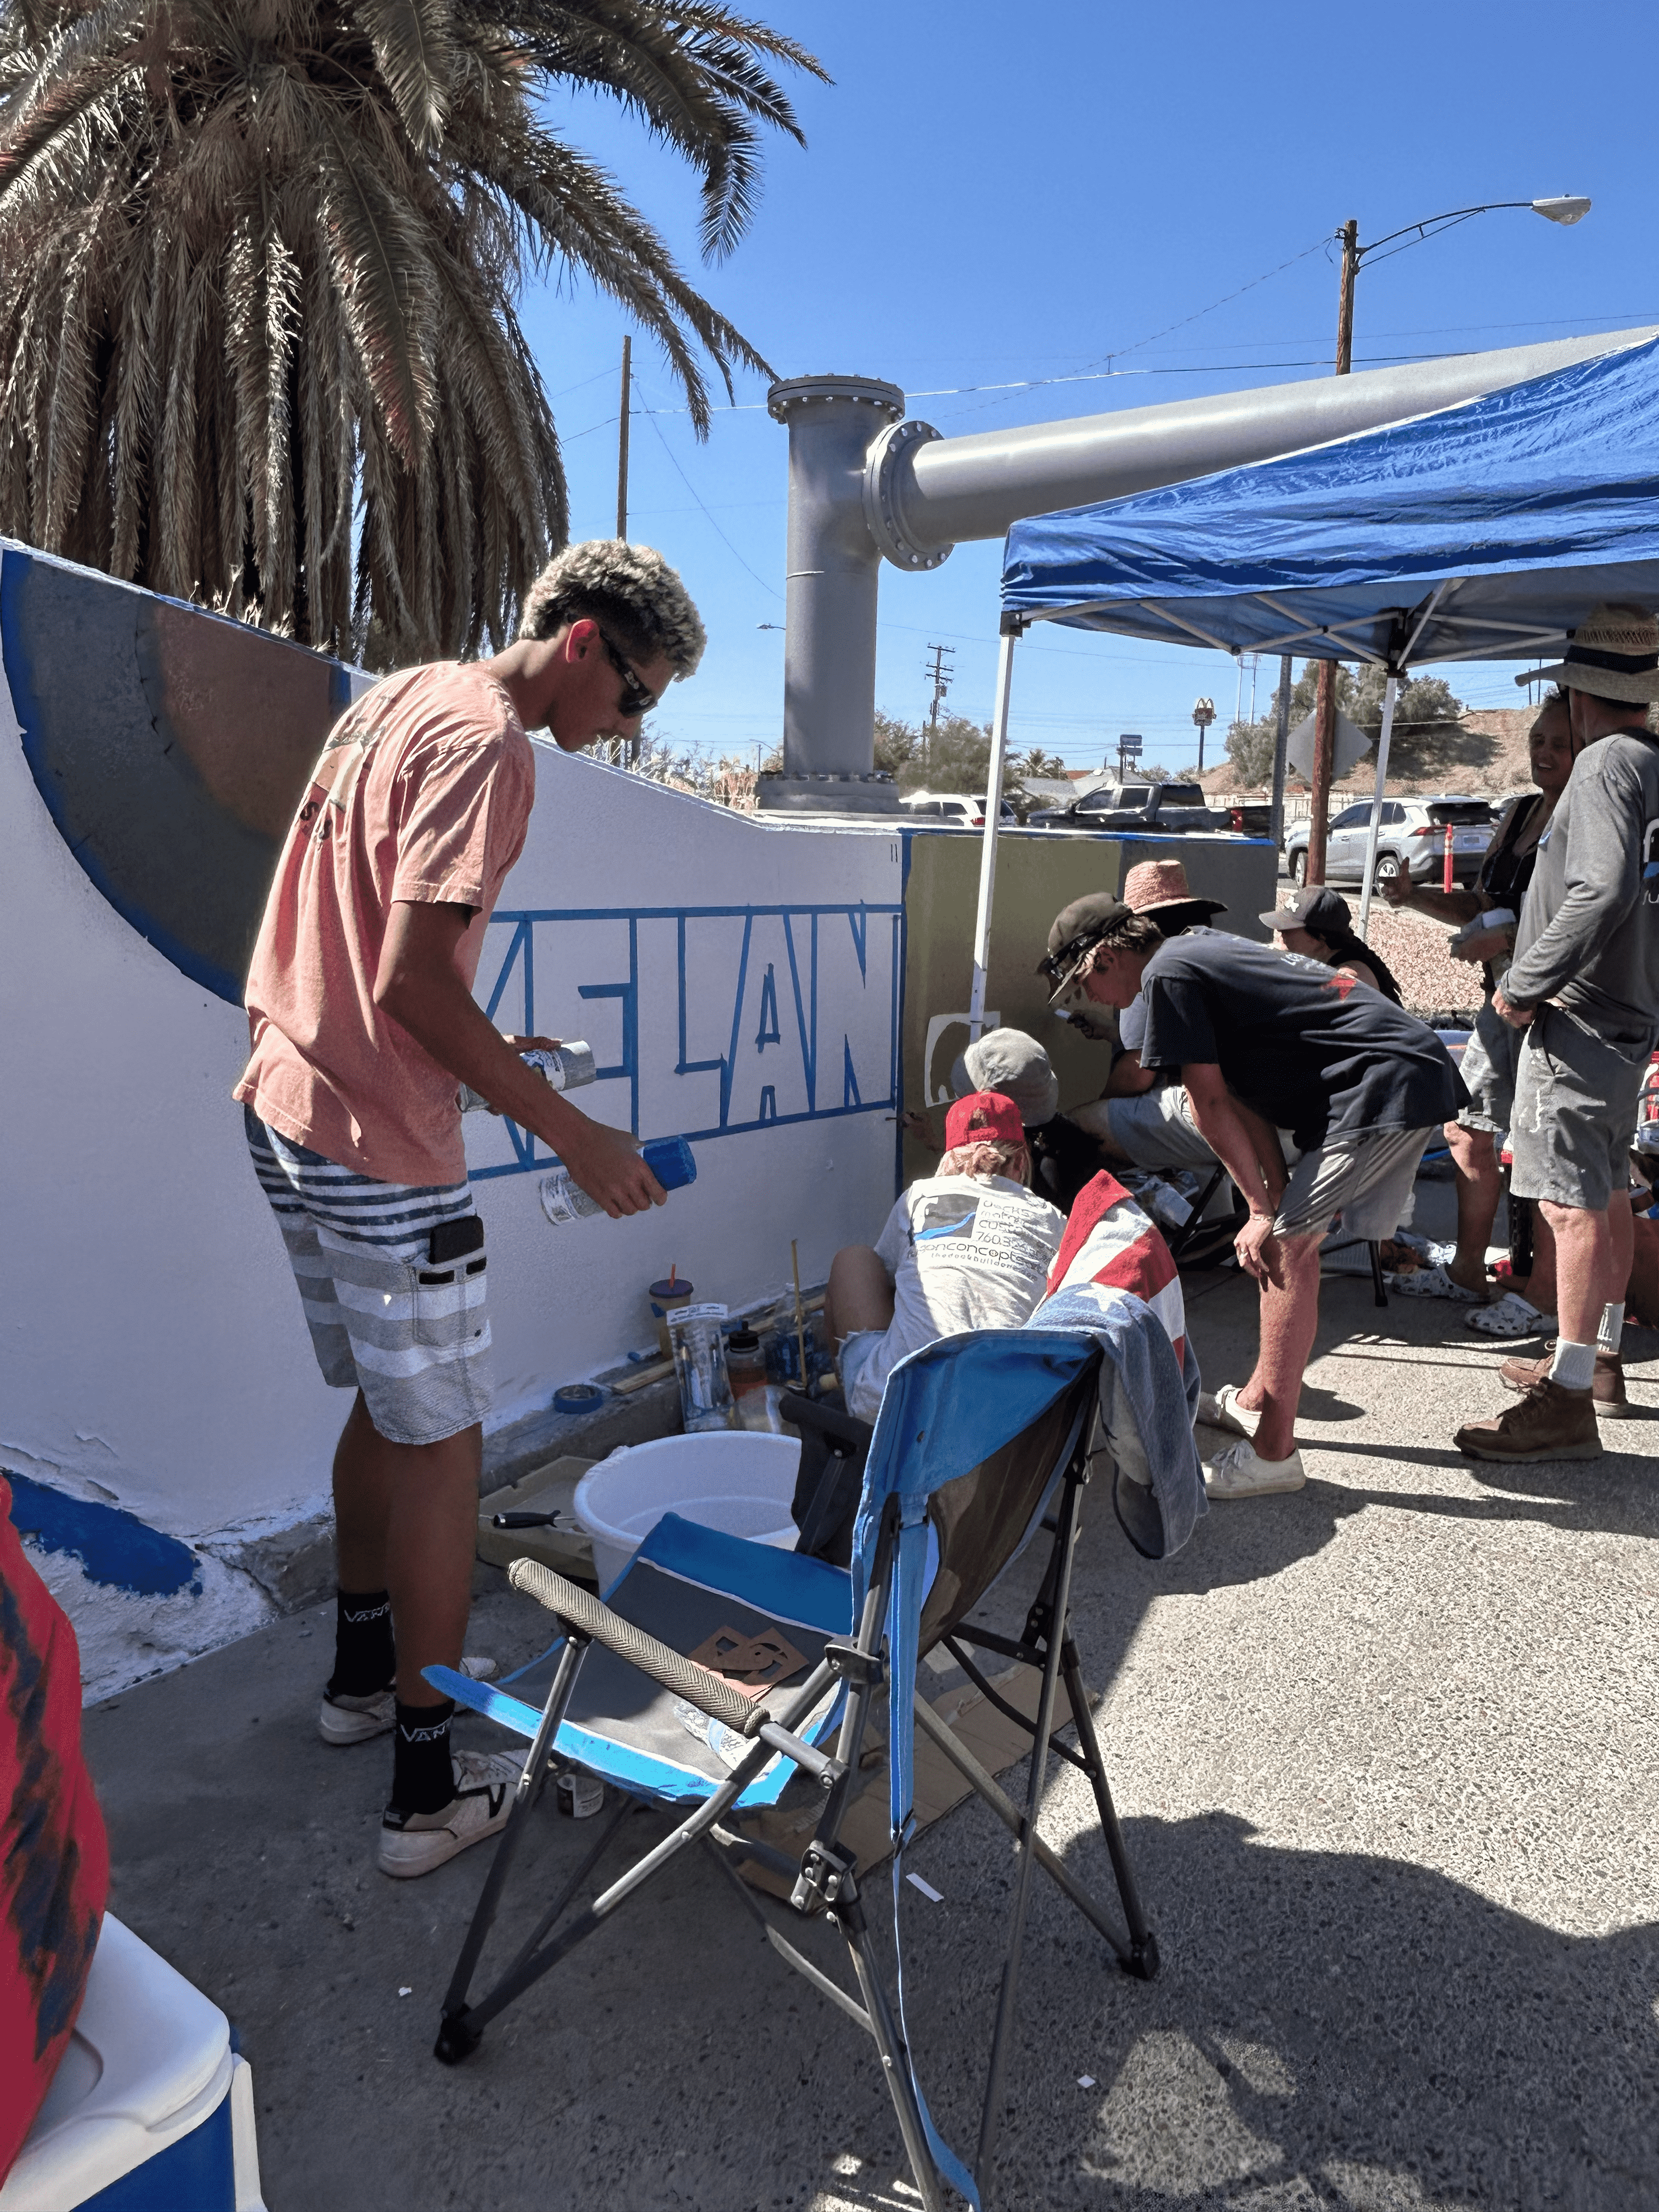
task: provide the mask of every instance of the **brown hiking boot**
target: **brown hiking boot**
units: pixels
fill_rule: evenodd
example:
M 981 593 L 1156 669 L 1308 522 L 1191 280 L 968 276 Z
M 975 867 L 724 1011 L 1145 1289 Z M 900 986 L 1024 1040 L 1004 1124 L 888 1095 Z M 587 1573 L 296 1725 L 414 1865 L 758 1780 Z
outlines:
M 1632 1418 L 1638 1411 L 1627 1398 L 1621 1355 L 1597 1351 L 1591 1395 L 1597 1415 L 1605 1418 Z M 1506 1359 L 1498 1369 L 1502 1380 L 1511 1389 L 1523 1394 L 1533 1383 L 1548 1377 L 1553 1355 L 1548 1352 L 1538 1360 Z
M 1468 1423 L 1455 1432 L 1453 1441 L 1464 1455 L 1484 1461 L 1526 1462 L 1594 1459 L 1602 1454 L 1591 1389 L 1571 1391 L 1545 1376 L 1528 1383 L 1520 1401 L 1495 1419 Z

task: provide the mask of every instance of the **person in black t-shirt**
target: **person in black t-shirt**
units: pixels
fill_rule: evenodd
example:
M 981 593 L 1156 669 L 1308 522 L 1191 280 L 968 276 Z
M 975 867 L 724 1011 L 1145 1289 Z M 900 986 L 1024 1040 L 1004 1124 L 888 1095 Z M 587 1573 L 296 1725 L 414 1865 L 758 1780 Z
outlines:
M 1205 1417 L 1239 1438 L 1204 1468 L 1208 1494 L 1224 1498 L 1299 1488 L 1305 1479 L 1293 1431 L 1302 1378 L 1317 1324 L 1320 1243 L 1338 1212 L 1352 1236 L 1380 1238 L 1396 1227 L 1427 1142 L 1466 1095 L 1442 1042 L 1425 1024 L 1354 978 L 1300 956 L 1216 933 L 1164 939 L 1152 924 L 1122 906 L 1115 915 L 1097 910 L 1083 940 L 1059 945 L 1044 964 L 1058 992 L 1080 981 L 1091 999 L 1121 1008 L 1144 988 L 1147 1014 L 1142 1065 L 1180 1071 L 1200 1129 L 1235 1180 L 1251 1216 L 1235 1243 L 1240 1264 L 1258 1281 L 1262 1296 L 1260 1358 L 1247 1385 L 1206 1397 Z M 1275 1132 L 1287 1127 L 1304 1155 L 1287 1175 Z

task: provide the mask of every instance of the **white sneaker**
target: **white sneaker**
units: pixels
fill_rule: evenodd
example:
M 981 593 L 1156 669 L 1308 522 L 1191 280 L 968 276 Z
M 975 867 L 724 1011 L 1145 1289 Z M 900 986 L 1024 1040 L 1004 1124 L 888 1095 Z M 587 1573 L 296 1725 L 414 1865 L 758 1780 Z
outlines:
M 395 1878 L 414 1878 L 427 1874 L 469 1847 L 499 1832 L 506 1825 L 527 1753 L 520 1751 L 487 1755 L 465 1751 L 452 1754 L 457 1792 L 447 1805 L 431 1814 L 407 1814 L 388 1805 L 383 1815 L 378 1863 L 380 1871 Z
M 1202 1464 L 1205 1489 L 1208 1498 L 1232 1499 L 1297 1491 L 1305 1485 L 1305 1474 L 1298 1448 L 1285 1459 L 1275 1461 L 1259 1458 L 1251 1442 L 1243 1439 Z
M 1241 1437 L 1253 1438 L 1261 1418 L 1261 1412 L 1243 1409 L 1236 1403 L 1241 1386 L 1227 1384 L 1214 1392 L 1200 1391 L 1198 1421 Z
M 395 1689 L 392 1686 L 368 1695 L 331 1697 L 325 1691 L 319 1711 L 319 1733 L 323 1741 L 335 1747 L 359 1744 L 390 1731 L 395 1724 Z M 474 1680 L 493 1680 L 498 1670 L 494 1659 L 471 1655 L 462 1659 L 460 1671 Z

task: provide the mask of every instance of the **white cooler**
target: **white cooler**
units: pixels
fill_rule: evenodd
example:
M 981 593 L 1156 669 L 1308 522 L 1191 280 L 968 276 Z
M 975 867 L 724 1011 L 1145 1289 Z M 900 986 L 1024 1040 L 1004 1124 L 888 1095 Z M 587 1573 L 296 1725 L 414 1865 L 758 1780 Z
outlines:
M 98 2208 L 98 2212 L 262 2212 L 251 2068 L 232 2048 L 225 2014 L 111 1914 L 106 1914 L 77 2023 L 40 2112 L 0 2193 L 0 2212 L 70 2212 L 70 2208 Z

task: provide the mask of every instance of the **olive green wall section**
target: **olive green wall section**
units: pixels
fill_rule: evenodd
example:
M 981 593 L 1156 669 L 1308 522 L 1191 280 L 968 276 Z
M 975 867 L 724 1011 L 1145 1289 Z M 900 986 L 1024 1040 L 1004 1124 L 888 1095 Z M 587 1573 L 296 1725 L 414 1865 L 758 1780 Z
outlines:
M 1036 971 L 1054 915 L 1071 900 L 1092 891 L 1118 892 L 1128 869 L 1141 861 L 1173 856 L 1183 862 L 1194 894 L 1223 900 L 1228 910 L 1216 924 L 1259 941 L 1267 935 L 1255 917 L 1276 904 L 1279 855 L 1267 842 L 1189 835 L 1162 840 L 1008 830 L 999 840 L 987 1006 L 1006 1024 L 1024 1030 L 1046 1047 L 1059 1078 L 1062 1108 L 1098 1096 L 1109 1065 L 1109 1048 L 1083 1037 L 1048 1008 L 1048 983 Z M 960 1024 L 935 1034 L 931 1068 L 924 1066 L 930 1026 L 939 1017 L 967 1014 L 981 841 L 958 832 L 908 832 L 905 984 L 902 1036 L 903 1106 L 919 1109 L 947 1083 L 950 1065 L 968 1039 Z M 907 1137 L 902 1163 L 905 1181 L 928 1171 L 937 1155 Z M 934 1137 L 943 1138 L 942 1110 L 930 1116 Z

